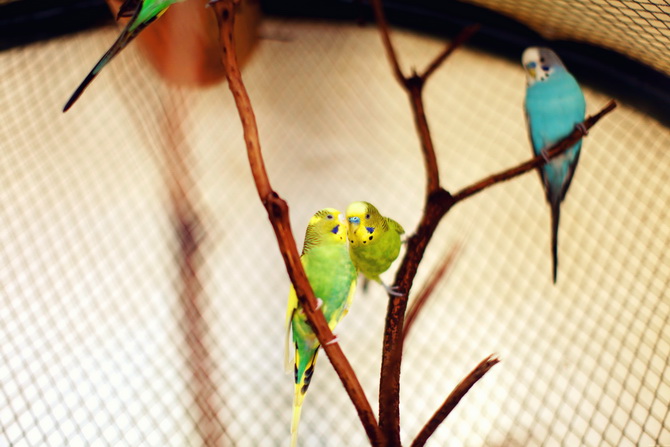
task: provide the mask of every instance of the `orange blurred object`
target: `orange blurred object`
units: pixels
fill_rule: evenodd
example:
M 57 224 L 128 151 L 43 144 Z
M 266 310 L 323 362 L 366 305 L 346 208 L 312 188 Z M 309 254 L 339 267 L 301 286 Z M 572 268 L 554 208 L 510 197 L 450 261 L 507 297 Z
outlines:
M 219 82 L 226 78 L 221 59 L 216 18 L 205 0 L 188 0 L 173 5 L 159 18 L 144 30 L 135 40 L 140 45 L 145 56 L 162 77 L 170 82 L 183 85 L 205 86 Z M 258 0 L 243 0 L 239 7 L 235 25 L 235 40 L 241 65 L 247 60 L 257 40 L 257 28 L 260 21 L 260 6 Z M 115 18 L 123 0 L 106 0 Z M 129 19 L 123 18 L 117 22 L 123 27 Z

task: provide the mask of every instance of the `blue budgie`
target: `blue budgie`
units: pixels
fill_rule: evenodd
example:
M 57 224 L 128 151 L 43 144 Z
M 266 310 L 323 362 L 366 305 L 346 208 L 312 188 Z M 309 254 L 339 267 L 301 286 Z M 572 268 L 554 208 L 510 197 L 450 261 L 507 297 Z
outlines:
M 522 56 L 522 63 L 526 72 L 527 86 L 524 106 L 532 148 L 535 155 L 545 154 L 548 149 L 571 133 L 585 118 L 585 100 L 581 89 L 575 79 L 568 71 L 558 56 L 551 49 L 540 47 L 530 47 L 525 50 Z M 578 161 L 582 142 L 581 140 L 560 155 L 553 158 L 539 169 L 540 174 L 551 211 L 553 271 L 553 281 L 556 282 L 558 261 L 557 251 L 560 205 L 566 194 L 574 174 Z

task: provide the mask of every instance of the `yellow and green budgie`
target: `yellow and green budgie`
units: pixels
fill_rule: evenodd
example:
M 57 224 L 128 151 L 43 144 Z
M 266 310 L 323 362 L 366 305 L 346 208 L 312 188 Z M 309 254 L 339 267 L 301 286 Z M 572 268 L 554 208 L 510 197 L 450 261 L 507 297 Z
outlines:
M 367 202 L 360 201 L 351 203 L 347 208 L 346 213 L 348 224 L 348 236 L 350 247 L 350 256 L 355 266 L 367 279 L 376 281 L 383 285 L 389 294 L 398 295 L 398 293 L 381 280 L 380 275 L 388 269 L 394 260 L 398 257 L 401 245 L 400 235 L 405 232 L 402 226 L 392 219 L 382 216 L 374 205 Z
M 331 331 L 347 313 L 352 301 L 356 285 L 357 273 L 347 250 L 346 227 L 340 220 L 340 213 L 337 209 L 327 208 L 317 212 L 310 220 L 306 232 L 301 261 L 315 296 Z M 288 370 L 289 335 L 292 328 L 295 351 L 294 368 L 295 388 L 291 429 L 291 446 L 295 446 L 297 442 L 298 425 L 303 401 L 311 380 L 320 344 L 299 304 L 295 290 L 292 285 L 289 294 L 286 317 L 285 364 Z

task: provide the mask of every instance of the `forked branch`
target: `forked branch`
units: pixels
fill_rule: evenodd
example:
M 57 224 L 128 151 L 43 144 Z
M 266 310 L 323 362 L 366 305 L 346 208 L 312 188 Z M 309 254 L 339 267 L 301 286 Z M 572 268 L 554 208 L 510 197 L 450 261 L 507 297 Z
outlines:
M 497 183 L 516 177 L 542 165 L 549 159 L 565 151 L 581 138 L 597 121 L 616 107 L 614 100 L 597 114 L 586 119 L 582 129 L 577 128 L 563 140 L 550 149 L 545 156 L 539 156 L 519 165 L 476 182 L 453 195 L 440 186 L 437 160 L 423 105 L 422 93 L 425 82 L 456 48 L 461 45 L 477 30 L 477 26 L 466 28 L 428 67 L 421 76 L 415 73 L 411 78 L 403 75 L 397 56 L 389 35 L 389 30 L 380 0 L 371 0 L 384 47 L 394 75 L 409 97 L 423 153 L 427 179 L 425 208 L 416 231 L 408 240 L 407 249 L 396 274 L 394 285 L 396 289 L 402 292 L 402 296 L 389 296 L 384 335 L 379 397 L 379 425 L 390 446 L 400 446 L 399 391 L 404 326 L 409 292 L 426 249 L 442 217 L 457 203 Z M 438 425 L 444 418 L 432 422 Z M 434 427 L 427 435 L 433 434 Z
M 230 89 L 232 93 L 241 119 L 250 166 L 259 196 L 266 209 L 290 278 L 295 288 L 298 298 L 307 318 L 357 411 L 368 437 L 373 445 L 383 445 L 383 439 L 373 412 L 353 369 L 344 355 L 338 343 L 332 343 L 335 337 L 330 330 L 322 312 L 317 310 L 317 303 L 300 260 L 290 224 L 287 204 L 272 188 L 264 165 L 255 115 L 239 69 L 233 38 L 235 7 L 240 0 L 213 0 L 210 4 L 215 13 L 219 28 L 219 37 L 222 53 L 222 59 Z

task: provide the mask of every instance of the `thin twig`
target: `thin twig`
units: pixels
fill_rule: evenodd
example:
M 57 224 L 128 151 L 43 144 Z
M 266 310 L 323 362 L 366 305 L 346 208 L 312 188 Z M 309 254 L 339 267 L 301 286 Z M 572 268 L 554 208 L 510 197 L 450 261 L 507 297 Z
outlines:
M 376 21 L 380 29 L 382 41 L 394 75 L 397 81 L 402 85 L 406 84 L 407 79 L 402 72 L 395 50 L 390 39 L 390 35 L 381 0 L 372 0 L 372 5 Z
M 586 131 L 592 127 L 604 116 L 613 110 L 617 105 L 614 100 L 610 100 L 599 112 L 594 115 L 588 117 L 582 122 L 584 129 L 577 127 L 565 138 L 553 146 L 547 151 L 546 158 L 542 155 L 537 156 L 530 160 L 519 165 L 483 179 L 469 186 L 464 188 L 452 196 L 455 203 L 463 200 L 497 183 L 511 179 L 540 166 L 546 163 L 547 158 L 551 158 L 563 152 L 572 146 L 584 136 Z
M 373 11 L 381 33 L 381 38 L 395 78 L 408 95 L 413 113 L 416 128 L 420 139 L 426 172 L 427 187 L 427 195 L 434 193 L 439 189 L 440 185 L 439 173 L 435 151 L 424 107 L 422 95 L 423 88 L 430 75 L 458 48 L 471 38 L 479 29 L 480 25 L 471 25 L 462 30 L 456 38 L 446 46 L 444 50 L 434 59 L 421 76 L 415 73 L 408 77 L 404 75 L 400 66 L 397 55 L 390 38 L 389 28 L 385 16 L 381 0 L 372 0 Z
M 461 245 L 456 245 L 446 254 L 438 265 L 434 268 L 426 282 L 410 305 L 408 309 L 405 317 L 403 335 L 403 344 L 407 337 L 409 332 L 419 313 L 424 307 L 428 300 L 433 294 L 435 288 L 439 282 L 445 278 L 445 275 L 449 270 L 460 251 Z
M 470 39 L 481 28 L 481 24 L 473 24 L 463 29 L 457 36 L 457 37 L 448 44 L 443 51 L 428 67 L 420 76 L 425 82 L 430 75 L 458 48 Z
M 490 369 L 500 361 L 497 357 L 489 356 L 481 362 L 458 384 L 439 408 L 422 429 L 412 443 L 410 447 L 420 447 L 424 445 L 429 438 L 456 406 L 459 402 L 478 380 L 482 378 Z
M 234 9 L 239 0 L 222 0 L 210 2 L 218 21 L 222 51 L 222 61 L 225 68 L 229 86 L 235 100 L 243 127 L 244 137 L 252 173 L 260 198 L 266 209 L 278 241 L 279 248 L 300 303 L 310 324 L 356 409 L 371 444 L 376 446 L 383 445 L 383 436 L 376 421 L 371 407 L 355 374 L 338 343 L 332 343 L 335 337 L 330 330 L 322 312 L 317 310 L 317 302 L 300 261 L 290 224 L 287 204 L 271 187 L 264 165 L 255 117 L 250 100 L 243 82 L 238 65 L 233 41 Z

